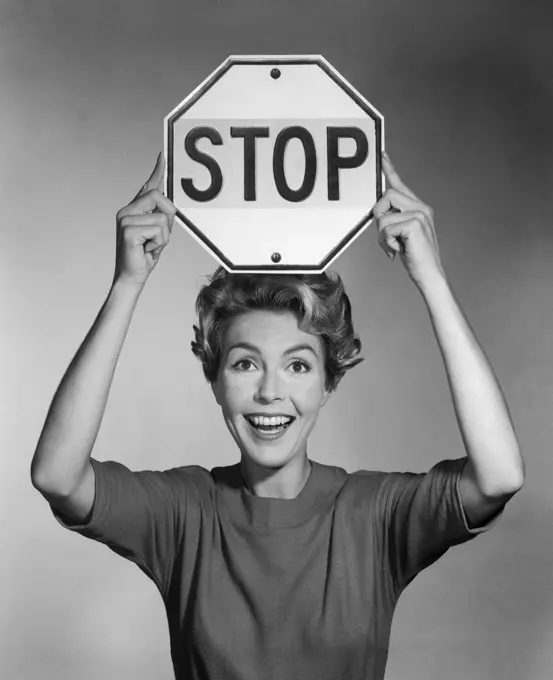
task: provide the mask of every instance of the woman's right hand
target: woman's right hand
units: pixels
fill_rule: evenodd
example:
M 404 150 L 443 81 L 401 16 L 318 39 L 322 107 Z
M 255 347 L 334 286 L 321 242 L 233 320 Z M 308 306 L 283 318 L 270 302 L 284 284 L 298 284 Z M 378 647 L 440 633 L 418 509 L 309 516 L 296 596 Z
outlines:
M 172 202 L 164 196 L 161 190 L 165 166 L 165 161 L 162 153 L 159 153 L 153 173 L 132 201 L 125 207 L 118 211 L 116 220 L 117 224 L 116 255 L 114 282 L 122 282 L 137 286 L 143 286 L 157 263 L 161 253 L 169 241 L 176 209 Z

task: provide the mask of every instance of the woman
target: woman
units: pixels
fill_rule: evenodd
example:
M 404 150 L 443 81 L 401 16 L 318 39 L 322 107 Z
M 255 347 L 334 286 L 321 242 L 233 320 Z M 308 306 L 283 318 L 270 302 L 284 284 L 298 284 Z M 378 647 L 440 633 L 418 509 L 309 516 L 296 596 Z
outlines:
M 389 188 L 373 209 L 381 246 L 393 260 L 396 252 L 423 296 L 442 353 L 467 458 L 440 461 L 426 474 L 365 472 L 349 474 L 339 467 L 320 464 L 307 456 L 307 440 L 320 411 L 346 371 L 359 363 L 360 342 L 353 332 L 349 302 L 338 276 L 230 275 L 219 269 L 198 296 L 196 338 L 192 345 L 242 457 L 239 464 L 207 470 L 195 465 L 164 471 L 132 471 L 117 462 L 99 462 L 90 457 L 103 413 L 115 367 L 139 294 L 169 239 L 175 208 L 160 191 L 164 159 L 159 158 L 153 174 L 132 203 L 119 212 L 115 276 L 108 298 L 55 394 L 33 461 L 32 479 L 63 526 L 101 542 L 138 565 L 156 584 L 166 604 L 176 679 L 239 680 L 261 679 L 376 680 L 384 677 L 393 611 L 400 594 L 417 573 L 438 559 L 447 549 L 489 529 L 524 481 L 524 465 L 501 390 L 450 289 L 440 260 L 432 213 L 401 181 L 386 155 L 382 161 Z

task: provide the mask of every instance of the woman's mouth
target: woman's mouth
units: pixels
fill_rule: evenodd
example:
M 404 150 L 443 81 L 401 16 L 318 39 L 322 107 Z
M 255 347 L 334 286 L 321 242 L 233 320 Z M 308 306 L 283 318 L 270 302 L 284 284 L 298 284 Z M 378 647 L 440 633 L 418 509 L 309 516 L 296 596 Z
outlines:
M 249 425 L 256 436 L 263 439 L 270 439 L 275 438 L 283 434 L 295 420 L 295 418 L 290 416 L 265 417 L 257 416 L 244 416 Z

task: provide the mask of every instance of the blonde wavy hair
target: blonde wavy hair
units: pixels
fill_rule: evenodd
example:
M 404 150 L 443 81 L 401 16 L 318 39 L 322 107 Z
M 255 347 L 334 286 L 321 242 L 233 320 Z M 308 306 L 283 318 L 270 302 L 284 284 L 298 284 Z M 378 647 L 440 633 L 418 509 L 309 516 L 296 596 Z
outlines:
M 254 310 L 294 313 L 298 319 L 300 330 L 320 337 L 325 353 L 325 388 L 333 392 L 347 371 L 363 361 L 359 354 L 361 350 L 361 341 L 354 331 L 351 316 L 351 305 L 340 277 L 337 273 L 327 274 L 246 274 L 229 273 L 220 266 L 209 278 L 209 283 L 201 287 L 196 302 L 198 325 L 193 326 L 195 340 L 191 342 L 192 353 L 201 361 L 206 380 L 210 383 L 216 382 L 223 350 L 225 332 L 231 320 L 237 315 Z

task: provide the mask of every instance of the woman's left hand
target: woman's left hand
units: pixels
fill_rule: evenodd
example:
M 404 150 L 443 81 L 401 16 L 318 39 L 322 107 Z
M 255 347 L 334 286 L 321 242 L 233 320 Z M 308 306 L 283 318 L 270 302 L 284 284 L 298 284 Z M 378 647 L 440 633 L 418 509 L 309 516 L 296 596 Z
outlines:
M 373 213 L 378 231 L 378 243 L 393 261 L 396 252 L 400 253 L 400 258 L 410 277 L 419 288 L 436 279 L 436 275 L 445 278 L 445 273 L 441 263 L 438 244 L 434 226 L 433 212 L 431 208 L 422 202 L 402 181 L 393 166 L 387 154 L 382 152 L 383 171 L 387 181 L 387 190 L 373 208 Z

